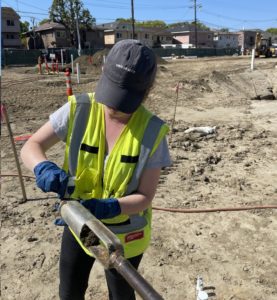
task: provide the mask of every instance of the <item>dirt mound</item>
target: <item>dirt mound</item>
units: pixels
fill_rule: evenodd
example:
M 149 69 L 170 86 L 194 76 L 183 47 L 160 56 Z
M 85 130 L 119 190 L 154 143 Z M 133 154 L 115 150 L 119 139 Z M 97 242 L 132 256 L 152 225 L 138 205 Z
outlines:
M 102 67 L 102 66 L 104 62 L 104 57 L 107 57 L 108 54 L 110 49 L 106 48 L 105 49 L 98 51 L 92 56 L 92 63 L 93 65 L 98 67 Z
M 88 65 L 91 61 L 91 56 L 89 55 L 82 55 L 78 57 L 74 60 L 74 66 L 77 62 L 78 63 L 81 65 Z
M 74 60 L 74 64 L 78 63 L 80 64 L 81 72 L 82 73 L 88 74 L 95 73 L 101 73 L 102 67 L 104 61 L 104 57 L 108 55 L 109 49 L 105 49 L 98 51 L 93 55 L 83 55 L 79 57 L 78 57 Z

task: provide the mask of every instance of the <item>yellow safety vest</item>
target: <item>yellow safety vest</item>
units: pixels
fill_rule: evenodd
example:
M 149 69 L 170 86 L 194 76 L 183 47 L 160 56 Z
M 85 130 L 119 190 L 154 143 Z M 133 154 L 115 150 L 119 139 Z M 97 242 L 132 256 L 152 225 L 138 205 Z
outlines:
M 142 173 L 148 158 L 154 153 L 162 139 L 169 130 L 167 125 L 161 120 L 150 112 L 142 105 L 134 112 L 115 144 L 104 166 L 105 154 L 105 129 L 104 106 L 94 100 L 94 94 L 83 94 L 69 97 L 70 105 L 70 113 L 66 145 L 64 165 L 64 170 L 71 176 L 75 178 L 75 188 L 74 193 L 70 196 L 74 199 L 80 199 L 84 200 L 94 198 L 103 199 L 112 197 L 117 198 L 133 193 L 137 190 L 139 183 L 139 178 Z M 130 216 L 122 214 L 114 218 L 102 220 L 119 238 L 124 248 L 124 254 L 125 258 L 133 257 L 143 253 L 148 246 L 150 241 L 151 231 L 151 207 L 135 215 Z M 84 247 L 76 235 L 72 232 L 75 237 L 87 254 L 91 255 L 90 251 Z

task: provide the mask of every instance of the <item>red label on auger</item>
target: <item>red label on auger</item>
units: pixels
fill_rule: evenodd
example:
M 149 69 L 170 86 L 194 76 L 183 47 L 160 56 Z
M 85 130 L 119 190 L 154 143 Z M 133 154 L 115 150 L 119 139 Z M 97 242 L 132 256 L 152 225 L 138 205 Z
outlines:
M 127 243 L 135 240 L 142 239 L 144 236 L 144 231 L 140 231 L 138 232 L 134 232 L 129 234 L 125 236 L 125 243 Z

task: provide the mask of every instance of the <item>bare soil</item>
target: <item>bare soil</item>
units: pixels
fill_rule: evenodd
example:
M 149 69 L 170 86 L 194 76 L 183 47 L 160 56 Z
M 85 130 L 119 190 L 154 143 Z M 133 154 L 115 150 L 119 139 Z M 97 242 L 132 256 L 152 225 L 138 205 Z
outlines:
M 222 58 L 178 59 L 159 65 L 156 83 L 145 104 L 152 111 L 168 122 L 171 129 L 168 138 L 173 163 L 171 167 L 163 171 L 153 206 L 183 209 L 231 208 L 270 205 L 277 205 L 277 100 L 277 58 L 256 59 L 254 72 L 250 70 L 250 57 L 222 57 Z M 277 300 L 277 211 L 273 209 L 252 209 L 254 210 L 195 213 L 183 213 L 153 210 L 153 236 L 150 248 L 146 252 L 139 271 L 166 300 L 195 299 L 195 284 L 197 276 L 202 276 L 209 299 L 226 300 Z M 54 194 L 45 194 L 36 187 L 33 178 L 24 178 L 28 201 L 23 203 L 18 177 L 1 176 L 1 295 L 3 300 L 58 299 L 58 268 L 60 241 L 62 228 L 52 225 L 57 213 L 52 209 L 57 200 Z M 31 134 L 47 121 L 49 114 L 67 101 L 66 95 L 65 78 L 63 74 L 37 75 L 37 68 L 18 68 L 3 69 L 2 75 L 1 99 L 7 110 L 14 136 Z M 82 71 L 80 84 L 77 84 L 76 74 L 72 76 L 73 89 L 74 93 L 93 91 L 100 74 L 100 65 L 90 66 L 89 61 L 80 62 Z M 16 166 L 6 124 L 2 122 L 1 153 L 1 174 L 17 174 Z M 108 298 L 102 267 L 98 262 L 92 272 L 86 298 L 103 300 Z M 59 143 L 49 151 L 48 158 L 61 165 L 63 160 L 63 144 Z M 195 126 L 216 126 L 216 132 L 211 134 L 185 133 L 185 130 Z M 20 160 L 23 174 L 33 176 L 23 165 Z M 25 141 L 16 141 L 17 153 Z M 180 87 L 177 95 L 175 86 L 178 82 Z

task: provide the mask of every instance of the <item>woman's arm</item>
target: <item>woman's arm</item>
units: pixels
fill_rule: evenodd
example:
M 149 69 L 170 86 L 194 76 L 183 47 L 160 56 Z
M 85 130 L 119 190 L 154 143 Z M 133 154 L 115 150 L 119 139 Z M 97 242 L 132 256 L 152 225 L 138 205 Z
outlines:
M 21 150 L 21 157 L 25 166 L 32 171 L 37 164 L 43 161 L 47 160 L 45 152 L 55 144 L 61 140 L 58 137 L 55 133 L 53 127 L 49 121 L 43 125 L 38 131 L 34 133 L 30 139 L 24 145 Z
M 123 197 L 118 199 L 121 209 L 121 213 L 129 215 L 135 214 L 139 212 L 144 210 L 149 207 L 155 195 L 160 175 L 160 168 L 152 168 L 150 169 L 145 169 L 141 177 L 140 182 L 137 193 Z

